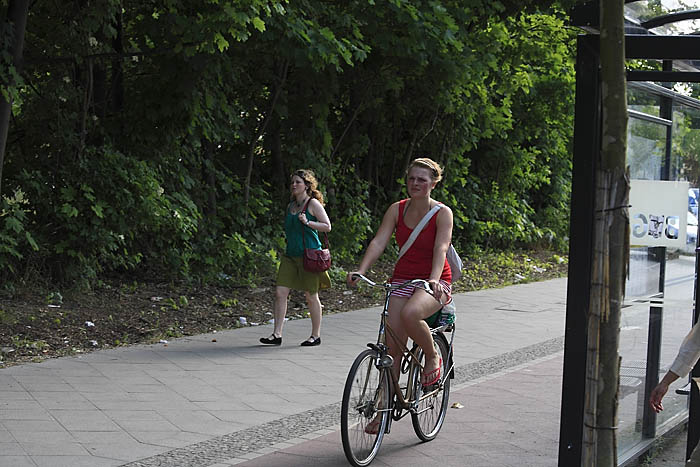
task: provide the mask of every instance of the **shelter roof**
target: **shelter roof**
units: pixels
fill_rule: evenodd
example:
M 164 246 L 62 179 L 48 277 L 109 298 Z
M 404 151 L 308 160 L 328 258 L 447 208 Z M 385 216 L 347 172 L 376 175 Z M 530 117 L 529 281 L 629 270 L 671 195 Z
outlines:
M 679 35 L 696 34 L 700 33 L 700 0 L 625 0 L 626 34 Z

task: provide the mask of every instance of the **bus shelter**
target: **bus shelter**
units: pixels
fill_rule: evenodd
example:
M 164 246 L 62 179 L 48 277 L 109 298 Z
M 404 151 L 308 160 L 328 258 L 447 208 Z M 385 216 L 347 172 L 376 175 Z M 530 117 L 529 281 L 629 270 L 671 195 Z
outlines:
M 697 222 L 698 180 L 700 176 L 700 17 L 700 1 L 655 0 L 625 1 L 625 50 L 627 63 L 628 137 L 627 160 L 631 177 L 630 200 L 631 246 L 629 275 L 621 313 L 620 346 L 621 364 L 617 435 L 619 465 L 634 465 L 658 438 L 688 425 L 688 453 L 695 445 L 700 435 L 700 396 L 695 386 L 680 380 L 672 386 L 664 400 L 665 410 L 658 415 L 651 411 L 647 402 L 651 391 L 672 362 L 683 338 L 697 320 L 696 284 L 698 232 Z M 599 159 L 601 131 L 601 98 L 599 34 L 599 4 L 598 0 L 579 4 L 571 13 L 571 23 L 584 31 L 577 39 L 576 92 L 570 236 L 570 247 L 559 451 L 559 466 L 580 465 L 582 453 L 589 297 L 590 291 L 596 164 Z M 700 377 L 700 364 L 691 373 Z

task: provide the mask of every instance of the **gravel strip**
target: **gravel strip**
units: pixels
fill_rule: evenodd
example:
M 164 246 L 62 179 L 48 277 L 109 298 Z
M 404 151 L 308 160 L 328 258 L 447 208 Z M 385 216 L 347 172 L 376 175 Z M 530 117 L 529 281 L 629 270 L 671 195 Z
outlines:
M 336 427 L 340 424 L 340 402 L 338 402 L 269 422 L 191 445 L 124 465 L 130 467 L 176 466 L 183 467 L 200 467 L 207 466 L 252 453 L 279 443 L 298 438 L 325 428 Z M 559 337 L 497 356 L 455 368 L 455 377 L 451 384 L 460 384 L 510 368 L 561 351 L 563 347 L 564 337 Z

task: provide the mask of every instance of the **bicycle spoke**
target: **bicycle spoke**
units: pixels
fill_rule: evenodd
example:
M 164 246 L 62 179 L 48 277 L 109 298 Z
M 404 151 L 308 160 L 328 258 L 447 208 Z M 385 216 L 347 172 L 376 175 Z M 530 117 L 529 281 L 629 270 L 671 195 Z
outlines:
M 385 370 L 378 369 L 375 365 L 376 355 L 374 351 L 368 350 L 358 356 L 349 373 L 344 392 L 341 417 L 341 432 L 344 450 L 349 461 L 356 466 L 367 466 L 377 454 L 383 436 L 389 414 L 388 383 Z
M 448 371 L 449 363 L 448 347 L 443 338 L 436 337 L 435 342 L 437 350 L 443 361 L 442 375 L 441 380 L 435 388 L 431 388 L 427 390 L 421 384 L 419 367 L 414 367 L 412 374 L 412 381 L 417 402 L 415 410 L 412 414 L 412 419 L 414 430 L 419 438 L 425 441 L 433 440 L 437 435 L 442 426 L 447 409 L 449 394 L 449 375 Z M 421 351 L 420 360 L 423 361 L 423 355 Z

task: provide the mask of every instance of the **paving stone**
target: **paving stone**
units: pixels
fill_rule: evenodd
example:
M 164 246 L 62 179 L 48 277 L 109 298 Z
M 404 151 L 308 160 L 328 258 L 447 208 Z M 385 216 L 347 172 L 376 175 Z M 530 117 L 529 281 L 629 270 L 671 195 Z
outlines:
M 0 458 L 10 456 L 23 456 L 27 454 L 27 452 L 23 448 L 21 444 L 17 442 L 0 442 L 0 454 L 1 452 Z
M 81 444 L 73 442 L 67 442 L 53 443 L 39 440 L 32 442 L 24 442 L 20 443 L 24 451 L 31 456 L 55 456 L 59 457 L 68 456 L 83 456 L 88 455 L 88 451 Z
M 70 431 L 120 431 L 119 426 L 102 412 L 98 411 L 74 410 L 52 410 L 51 413 L 61 424 L 65 428 Z
M 0 408 L 0 420 L 54 420 L 49 413 L 38 405 L 37 403 L 32 404 L 38 407 L 34 408 L 26 408 L 8 409 Z
M 17 442 L 24 443 L 39 443 L 54 444 L 69 443 L 77 441 L 73 433 L 66 431 L 32 432 L 34 431 L 15 431 L 12 435 Z
M 101 458 L 93 456 L 32 456 L 31 458 L 34 463 L 33 466 L 38 467 L 115 467 L 123 464 L 123 461 L 116 459 Z
M 64 432 L 65 428 L 54 420 L 3 420 L 2 424 L 4 428 L 12 433 L 19 432 Z
M 0 467 L 37 467 L 37 464 L 33 461 L 31 457 L 24 455 L 6 455 L 0 454 Z

